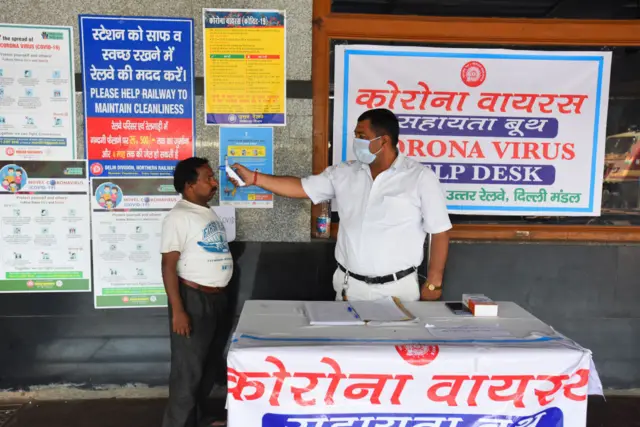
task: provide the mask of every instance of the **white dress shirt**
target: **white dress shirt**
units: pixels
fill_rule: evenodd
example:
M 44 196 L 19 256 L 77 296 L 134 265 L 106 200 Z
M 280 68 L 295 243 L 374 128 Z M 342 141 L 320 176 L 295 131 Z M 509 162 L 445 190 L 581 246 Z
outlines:
M 320 174 L 302 179 L 302 187 L 314 204 L 335 199 L 340 219 L 340 225 L 335 254 L 336 260 L 351 272 L 366 276 L 383 276 L 420 265 L 424 256 L 424 243 L 427 233 L 436 234 L 451 229 L 445 198 L 437 176 L 427 167 L 400 154 L 389 169 L 381 173 L 373 180 L 369 166 L 360 162 L 347 162 L 332 166 Z

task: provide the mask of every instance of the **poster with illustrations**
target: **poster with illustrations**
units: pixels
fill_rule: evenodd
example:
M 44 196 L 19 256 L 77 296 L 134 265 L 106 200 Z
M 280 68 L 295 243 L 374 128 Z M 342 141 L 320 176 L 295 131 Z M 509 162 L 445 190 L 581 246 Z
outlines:
M 76 125 L 73 50 L 73 29 L 69 26 L 56 26 L 13 24 L 0 24 L 0 160 L 22 161 L 27 160 L 67 160 L 76 159 Z
M 236 163 L 241 164 L 253 171 L 268 174 L 274 174 L 273 159 L 273 127 L 255 127 L 237 128 L 222 126 L 220 130 L 220 155 L 219 164 L 223 167 L 227 164 L 231 166 Z M 253 185 L 249 182 L 247 186 L 235 187 L 225 172 L 221 170 L 220 179 L 220 205 L 241 208 L 273 208 L 274 198 L 273 193 Z
M 173 186 L 173 178 L 91 178 L 91 207 L 94 289 L 94 306 L 99 309 L 118 308 L 167 307 L 167 299 L 162 278 L 160 246 L 163 219 L 181 198 Z M 235 209 L 227 207 L 215 207 L 214 209 L 223 222 L 229 241 L 235 239 Z
M 87 169 L 85 161 L 24 161 L 14 162 L 0 161 L 0 292 L 87 292 L 91 290 L 91 269 L 89 203 Z
M 171 179 L 161 178 L 92 178 L 91 183 L 91 207 L 92 229 L 93 269 L 95 285 L 94 300 L 95 308 L 161 307 L 167 304 L 160 267 L 161 257 L 159 253 L 162 219 L 180 198 L 173 187 Z

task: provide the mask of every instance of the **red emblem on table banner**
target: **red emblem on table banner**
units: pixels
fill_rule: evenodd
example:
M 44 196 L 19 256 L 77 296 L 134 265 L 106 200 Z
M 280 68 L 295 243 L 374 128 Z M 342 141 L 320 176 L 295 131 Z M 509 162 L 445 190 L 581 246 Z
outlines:
M 436 345 L 412 344 L 406 345 L 396 345 L 395 349 L 404 360 L 410 364 L 416 366 L 423 366 L 432 362 L 437 356 L 439 352 L 439 347 Z
M 470 87 L 477 87 L 481 85 L 485 81 L 486 77 L 486 70 L 484 66 L 479 62 L 475 61 L 471 61 L 464 65 L 461 71 L 461 78 L 464 84 Z

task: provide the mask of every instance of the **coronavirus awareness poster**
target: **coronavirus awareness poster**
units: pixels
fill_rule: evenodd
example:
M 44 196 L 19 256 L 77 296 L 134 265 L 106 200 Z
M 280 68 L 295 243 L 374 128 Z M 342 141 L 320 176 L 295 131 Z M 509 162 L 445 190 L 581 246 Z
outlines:
M 476 49 L 437 49 L 433 48 L 349 45 L 336 47 L 335 96 L 333 143 L 334 163 L 351 160 L 353 132 L 360 114 L 369 109 L 388 108 L 396 114 L 400 123 L 399 151 L 432 168 L 443 185 L 450 213 L 465 214 L 571 216 L 595 216 L 600 215 L 605 137 L 611 60 L 610 52 L 553 52 Z
M 80 16 L 81 45 L 83 72 L 86 150 L 91 176 L 171 176 L 176 162 L 194 155 L 194 131 L 193 20 L 189 19 L 94 16 Z

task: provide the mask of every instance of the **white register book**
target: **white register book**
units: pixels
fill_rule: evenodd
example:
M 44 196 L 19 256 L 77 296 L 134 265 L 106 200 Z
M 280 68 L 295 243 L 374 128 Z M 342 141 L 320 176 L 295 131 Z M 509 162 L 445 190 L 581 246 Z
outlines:
M 305 311 L 311 325 L 324 325 L 328 326 L 345 325 L 391 325 L 411 323 L 415 323 L 419 320 L 409 312 L 396 297 L 389 297 L 372 301 L 335 301 L 329 302 L 321 301 L 305 302 Z

